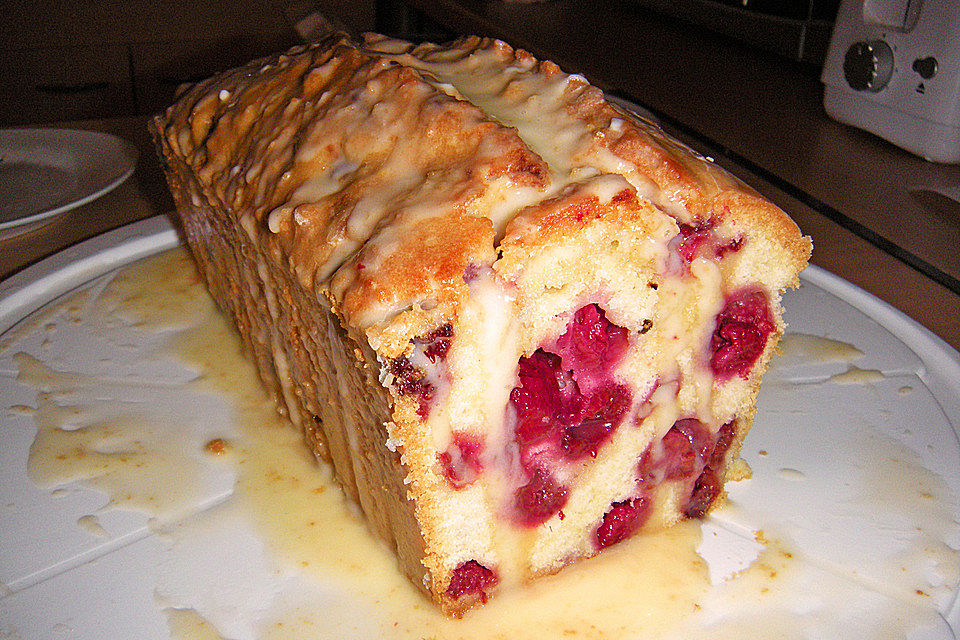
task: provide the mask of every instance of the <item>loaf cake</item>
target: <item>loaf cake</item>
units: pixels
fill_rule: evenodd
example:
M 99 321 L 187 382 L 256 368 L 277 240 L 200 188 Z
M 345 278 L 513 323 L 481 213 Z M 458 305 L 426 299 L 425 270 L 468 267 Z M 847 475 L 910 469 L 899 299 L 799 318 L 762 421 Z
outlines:
M 395 549 L 401 569 L 448 615 L 458 616 L 505 588 L 548 574 L 636 533 L 703 516 L 723 499 L 723 482 L 749 472 L 737 455 L 752 421 L 759 382 L 783 329 L 781 297 L 807 262 L 812 246 L 785 214 L 720 168 L 664 134 L 656 125 L 614 106 L 588 81 L 499 41 L 469 37 L 444 45 L 408 43 L 370 35 L 362 45 L 337 36 L 220 74 L 188 89 L 151 124 L 188 242 L 218 306 L 232 317 L 266 386 L 318 457 L 332 464 L 339 484 L 361 509 L 371 529 Z

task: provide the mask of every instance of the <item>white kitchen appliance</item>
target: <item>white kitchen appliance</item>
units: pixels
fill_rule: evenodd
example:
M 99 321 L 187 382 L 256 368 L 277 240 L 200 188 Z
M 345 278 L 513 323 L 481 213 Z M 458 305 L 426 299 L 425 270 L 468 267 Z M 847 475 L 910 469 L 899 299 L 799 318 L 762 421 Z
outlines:
M 960 163 L 960 0 L 842 0 L 821 77 L 825 86 L 824 103 L 827 113 L 839 121 L 871 132 L 909 151 L 932 161 L 946 163 Z

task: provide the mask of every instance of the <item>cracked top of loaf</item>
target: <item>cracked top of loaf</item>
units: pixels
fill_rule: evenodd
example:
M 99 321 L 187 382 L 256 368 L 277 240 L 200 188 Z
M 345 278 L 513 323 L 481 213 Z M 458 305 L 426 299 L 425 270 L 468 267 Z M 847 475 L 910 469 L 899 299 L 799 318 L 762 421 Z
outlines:
M 301 284 L 328 301 L 349 331 L 359 333 L 381 355 L 394 358 L 408 348 L 411 339 L 457 317 L 473 274 L 492 270 L 506 283 L 522 281 L 531 258 L 601 218 L 605 225 L 589 241 L 614 243 L 623 231 L 663 246 L 685 228 L 707 228 L 732 242 L 749 237 L 726 280 L 732 284 L 761 281 L 774 291 L 794 284 L 811 251 L 810 243 L 784 213 L 717 166 L 663 134 L 655 124 L 612 105 L 582 77 L 495 40 L 468 37 L 447 45 L 417 45 L 375 36 L 358 46 L 338 36 L 230 71 L 193 86 L 153 124 L 164 150 L 185 162 L 208 200 L 233 216 L 244 231 L 290 268 Z

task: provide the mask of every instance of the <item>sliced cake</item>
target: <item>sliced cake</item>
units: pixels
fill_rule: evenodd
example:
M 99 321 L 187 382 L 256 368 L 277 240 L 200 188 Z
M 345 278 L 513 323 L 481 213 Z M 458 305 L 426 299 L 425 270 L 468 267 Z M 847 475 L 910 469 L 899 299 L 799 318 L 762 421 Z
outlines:
M 722 500 L 724 482 L 748 473 L 737 454 L 752 422 L 761 377 L 783 329 L 780 300 L 808 260 L 812 245 L 781 210 L 650 123 L 607 102 L 586 80 L 498 41 L 468 37 L 447 45 L 418 45 L 373 36 L 361 46 L 336 37 L 227 72 L 195 85 L 151 124 L 190 246 L 217 302 L 234 320 L 265 383 L 317 456 L 331 463 L 344 490 L 360 506 L 373 531 L 395 547 L 402 570 L 450 615 L 459 615 L 505 588 L 547 574 L 639 532 L 702 516 Z

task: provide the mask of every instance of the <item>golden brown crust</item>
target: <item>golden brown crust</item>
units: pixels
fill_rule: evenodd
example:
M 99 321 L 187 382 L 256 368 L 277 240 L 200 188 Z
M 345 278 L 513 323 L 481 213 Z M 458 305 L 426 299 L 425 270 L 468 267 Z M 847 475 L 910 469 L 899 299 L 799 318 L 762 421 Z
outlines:
M 416 70 L 367 55 L 343 42 L 323 44 L 254 63 L 193 87 L 167 114 L 167 121 L 179 125 L 166 133 L 167 142 L 218 201 L 249 218 L 250 233 L 262 235 L 292 267 L 303 285 L 321 290 L 346 260 L 350 271 L 404 252 L 412 240 L 391 237 L 392 229 L 419 227 L 424 216 L 483 216 L 483 198 L 491 182 L 506 181 L 502 188 L 545 186 L 546 165 L 528 150 L 514 130 L 498 125 L 473 105 L 452 98 L 425 82 Z M 382 272 L 377 286 L 370 287 L 370 278 L 346 273 L 334 281 L 334 299 L 349 325 L 359 327 L 376 322 L 364 322 L 366 308 L 381 309 L 385 296 L 407 306 L 407 296 L 384 293 L 390 287 L 401 289 L 423 272 L 418 264 L 403 272 L 392 266 L 390 282 Z M 455 253 L 491 254 L 492 244 L 487 234 L 479 233 L 469 238 L 480 245 L 447 245 Z M 463 255 L 450 255 L 434 261 L 437 265 L 463 262 Z M 447 281 L 442 277 L 426 284 L 437 286 L 440 295 Z M 180 123 L 188 125 L 191 136 L 184 136 Z M 358 250 L 367 255 L 352 260 Z
M 455 317 L 457 309 L 467 295 L 464 273 L 470 265 L 491 264 L 494 260 L 494 233 L 490 219 L 452 214 L 425 220 L 409 233 L 402 244 L 392 245 L 385 249 L 378 246 L 369 246 L 361 249 L 351 261 L 349 269 L 342 269 L 332 278 L 331 289 L 343 293 L 339 308 L 345 318 L 361 317 L 369 308 L 387 308 L 404 310 L 412 317 L 383 326 L 375 324 L 367 330 L 368 336 L 384 357 L 397 357 L 405 351 L 411 339 Z M 372 269 L 368 264 L 378 265 Z

